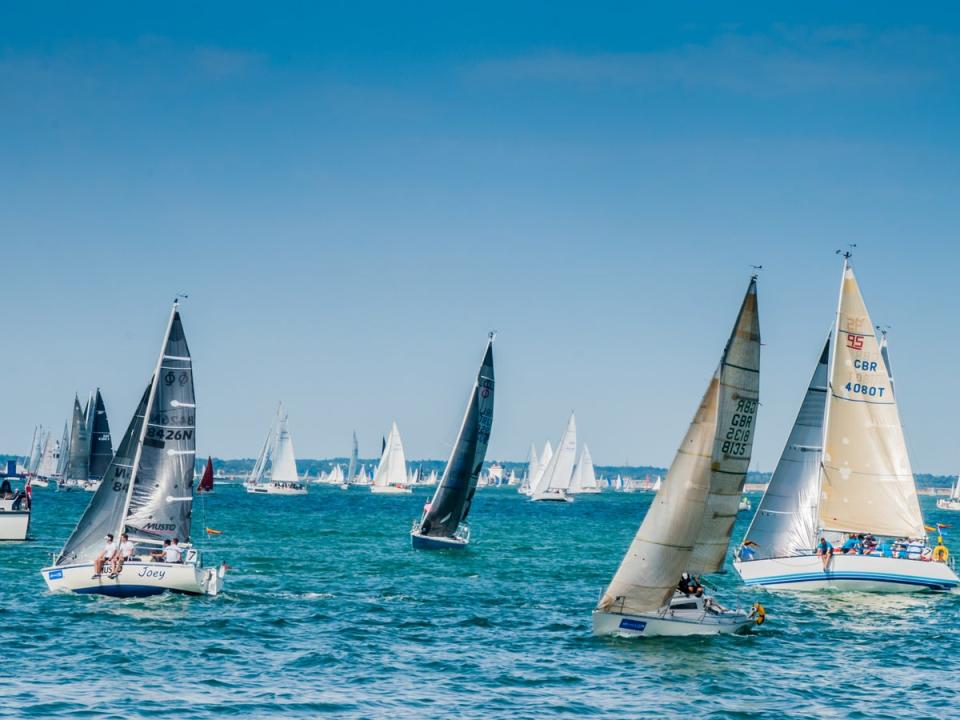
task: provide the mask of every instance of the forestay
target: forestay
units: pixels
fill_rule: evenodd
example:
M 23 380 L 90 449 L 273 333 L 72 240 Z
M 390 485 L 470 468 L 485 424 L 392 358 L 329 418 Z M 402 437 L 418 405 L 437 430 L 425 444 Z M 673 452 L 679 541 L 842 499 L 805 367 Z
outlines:
M 925 535 L 918 498 L 889 373 L 852 268 L 845 262 L 835 332 L 827 405 L 824 450 L 821 475 L 820 525 L 823 529 L 904 537 L 920 537 Z
M 176 537 L 182 542 L 189 542 L 190 536 L 194 469 L 195 465 L 195 419 L 196 409 L 191 358 L 179 314 L 175 307 L 153 387 L 153 399 L 149 406 L 148 426 L 142 433 L 142 443 L 139 461 L 133 472 L 133 484 L 123 528 L 137 540 L 159 541 Z
M 421 534 L 435 536 L 452 536 L 461 522 L 465 521 L 469 513 L 478 478 L 485 456 L 492 426 L 494 403 L 494 370 L 491 338 L 487 345 L 478 375 L 474 384 L 454 447 L 432 501 L 421 525 Z
M 755 389 L 759 342 L 755 278 L 751 280 L 735 325 L 718 367 L 707 388 L 692 422 L 667 474 L 626 554 L 598 606 L 601 610 L 623 612 L 649 612 L 662 608 L 675 589 L 681 572 L 688 569 L 708 511 L 708 495 L 719 474 L 714 470 L 741 467 L 725 461 L 734 458 L 749 457 L 749 447 L 742 451 L 734 443 L 750 443 L 752 437 L 734 432 L 727 438 L 730 429 L 752 428 L 757 404 Z M 724 408 L 722 425 L 718 426 L 718 419 L 721 415 L 721 402 L 732 405 L 734 412 Z M 732 422 L 735 414 L 749 419 Z M 720 489 L 728 490 L 729 483 Z
M 783 452 L 746 536 L 747 540 L 756 544 L 755 551 L 758 558 L 786 557 L 810 551 L 816 542 L 819 476 L 829 354 L 829 339 L 823 349 Z

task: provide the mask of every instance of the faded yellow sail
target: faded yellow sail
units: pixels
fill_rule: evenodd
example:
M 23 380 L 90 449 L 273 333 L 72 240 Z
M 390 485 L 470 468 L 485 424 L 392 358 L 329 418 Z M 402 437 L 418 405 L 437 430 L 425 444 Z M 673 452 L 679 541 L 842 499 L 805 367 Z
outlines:
M 835 334 L 833 363 L 831 369 L 822 467 L 819 517 L 821 528 L 850 532 L 869 532 L 880 535 L 919 537 L 925 534 L 913 475 L 891 382 L 871 320 L 852 269 L 845 263 Z

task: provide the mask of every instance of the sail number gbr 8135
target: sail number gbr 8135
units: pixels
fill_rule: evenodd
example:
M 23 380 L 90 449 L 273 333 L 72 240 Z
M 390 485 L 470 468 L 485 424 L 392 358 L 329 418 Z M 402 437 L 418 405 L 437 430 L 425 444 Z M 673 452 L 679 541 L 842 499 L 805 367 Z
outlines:
M 758 403 L 757 399 L 738 398 L 735 411 L 732 416 L 721 446 L 722 453 L 726 456 L 742 457 L 747 455 L 751 445 L 750 441 L 753 429 L 753 424 Z

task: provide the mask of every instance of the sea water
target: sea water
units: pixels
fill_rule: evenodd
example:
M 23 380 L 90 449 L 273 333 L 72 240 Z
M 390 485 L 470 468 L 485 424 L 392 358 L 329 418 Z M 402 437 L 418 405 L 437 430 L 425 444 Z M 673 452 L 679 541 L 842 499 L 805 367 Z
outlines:
M 194 506 L 194 533 L 210 563 L 226 560 L 232 567 L 219 598 L 163 595 L 142 600 L 49 594 L 38 571 L 64 541 L 91 496 L 36 489 L 31 542 L 0 544 L 0 716 L 17 718 L 432 717 L 438 718 L 673 717 L 946 718 L 960 714 L 960 595 L 775 594 L 743 586 L 733 571 L 710 578 L 722 603 L 745 608 L 759 600 L 767 609 L 767 622 L 747 636 L 630 640 L 590 637 L 590 612 L 629 544 L 653 496 L 639 493 L 579 496 L 573 504 L 532 503 L 509 488 L 479 490 L 473 507 L 471 548 L 462 552 L 413 551 L 407 533 L 431 492 L 423 488 L 409 496 L 374 496 L 367 490 L 312 487 L 307 497 L 254 496 L 224 485 Z M 928 521 L 949 518 L 923 498 Z M 742 512 L 733 537 L 742 538 L 750 517 Z M 204 526 L 223 531 L 207 537 Z

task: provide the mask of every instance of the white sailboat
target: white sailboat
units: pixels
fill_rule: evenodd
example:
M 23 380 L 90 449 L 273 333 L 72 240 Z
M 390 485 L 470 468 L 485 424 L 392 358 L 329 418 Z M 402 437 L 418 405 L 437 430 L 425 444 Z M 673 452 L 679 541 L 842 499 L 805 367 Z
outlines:
M 409 494 L 413 491 L 407 486 L 407 473 L 404 449 L 396 422 L 394 421 L 371 485 L 371 492 L 375 494 Z
M 599 494 L 601 490 L 595 474 L 595 470 L 589 450 L 585 443 L 575 467 L 568 492 L 573 495 L 580 494 Z
M 204 568 L 199 550 L 190 544 L 195 452 L 195 402 L 191 359 L 176 302 L 174 303 L 155 369 L 119 447 L 106 470 L 105 478 L 53 565 L 40 571 L 50 591 L 129 597 L 149 596 L 167 591 L 195 595 L 216 595 L 221 587 L 226 567 Z M 94 562 L 105 545 L 104 536 L 109 532 L 119 541 L 125 532 L 135 546 L 134 559 L 125 561 L 118 574 L 93 574 Z M 180 564 L 154 560 L 150 553 L 160 549 L 165 538 L 181 540 L 185 556 Z
M 357 474 L 354 484 L 361 486 L 368 486 L 372 484 L 372 480 L 368 473 L 366 468 L 366 464 L 362 464 L 358 473 Z
M 593 634 L 632 637 L 704 635 L 744 632 L 762 616 L 759 606 L 747 611 L 725 609 L 709 597 L 676 592 L 682 572 L 714 572 L 721 567 L 735 518 L 739 489 L 744 480 L 752 448 L 753 422 L 757 408 L 760 342 L 755 281 L 753 277 L 720 362 L 665 479 L 617 571 L 593 613 Z
M 531 497 L 532 501 L 573 502 L 573 497 L 568 493 L 576 457 L 576 445 L 577 445 L 575 416 L 572 412 L 556 452 L 552 454 L 536 483 L 532 486 Z
M 245 484 L 247 492 L 260 494 L 301 495 L 307 494 L 307 486 L 300 480 L 296 466 L 296 461 L 292 439 L 288 429 L 288 417 L 281 402 L 260 454 Z
M 944 510 L 956 511 L 960 511 L 960 477 L 959 475 L 954 485 L 951 493 L 948 498 L 941 498 L 937 500 L 937 507 Z
M 527 471 L 523 480 L 518 489 L 519 494 L 530 495 L 532 485 L 539 476 L 541 467 L 539 457 L 535 445 L 531 442 Z
M 960 580 L 948 562 L 917 562 L 935 555 L 928 545 L 917 492 L 900 420 L 888 361 L 877 338 L 852 268 L 846 253 L 836 317 L 828 350 L 822 353 L 790 437 L 734 565 L 746 584 L 763 586 L 771 590 L 843 590 L 896 593 L 929 590 L 957 590 Z M 814 550 L 822 537 L 837 547 L 847 538 L 860 534 L 875 536 L 881 540 L 874 551 L 866 554 L 832 552 L 819 557 Z

